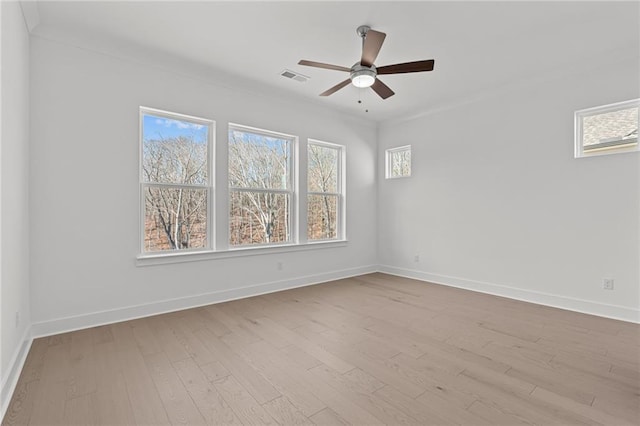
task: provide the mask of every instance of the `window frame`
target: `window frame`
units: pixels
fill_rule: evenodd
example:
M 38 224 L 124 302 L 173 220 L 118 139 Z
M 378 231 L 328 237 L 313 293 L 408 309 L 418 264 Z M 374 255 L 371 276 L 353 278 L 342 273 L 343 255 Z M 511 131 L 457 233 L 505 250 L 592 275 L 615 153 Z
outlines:
M 404 175 L 392 176 L 392 168 L 393 170 L 392 162 L 392 158 L 393 154 L 404 151 L 412 152 L 412 147 L 409 143 L 408 145 L 398 146 L 400 147 L 389 148 L 385 150 L 385 179 L 395 179 L 406 178 L 411 177 L 412 173 L 412 157 L 409 164 L 409 175 Z
M 139 211 L 139 235 L 140 241 L 139 258 L 173 256 L 181 254 L 208 252 L 215 250 L 215 178 L 214 171 L 216 122 L 209 119 L 142 106 L 139 106 L 139 200 L 140 204 Z M 143 170 L 144 156 L 144 119 L 146 115 L 204 125 L 208 127 L 207 138 L 207 181 L 206 185 L 155 182 L 145 182 Z M 145 251 L 145 243 L 146 231 L 145 226 L 146 214 L 145 191 L 148 187 L 159 188 L 172 188 L 206 190 L 207 201 L 206 206 L 207 225 L 206 238 L 207 243 L 205 247 L 154 251 Z
M 307 141 L 307 162 L 306 166 L 307 176 L 306 201 L 307 205 L 307 214 L 308 216 L 309 195 L 321 195 L 319 196 L 330 195 L 337 196 L 337 210 L 336 215 L 338 222 L 336 228 L 336 238 L 310 239 L 308 237 L 309 225 L 307 220 L 307 229 L 304 230 L 308 244 L 314 244 L 346 240 L 346 183 L 345 185 L 346 146 L 309 138 Z M 308 154 L 312 145 L 334 149 L 338 151 L 337 157 L 338 161 L 337 168 L 337 176 L 336 189 L 340 192 L 330 193 L 332 192 L 309 191 L 308 175 L 309 167 L 309 163 Z
M 298 136 L 288 134 L 230 122 L 229 121 L 227 129 L 227 177 L 226 181 L 228 193 L 227 202 L 227 207 L 231 205 L 230 201 L 232 192 L 254 192 L 284 194 L 289 196 L 289 212 L 288 217 L 289 237 L 289 241 L 279 242 L 235 245 L 231 244 L 230 237 L 230 228 L 231 224 L 230 211 L 230 207 L 228 210 L 226 227 L 229 234 L 227 245 L 229 251 L 246 250 L 261 248 L 277 247 L 299 245 L 298 220 L 298 214 L 299 210 L 298 201 L 298 175 L 296 165 L 298 162 L 298 146 L 299 140 Z M 230 140 L 229 136 L 233 130 L 245 131 L 249 133 L 288 140 L 290 144 L 290 149 L 288 161 L 287 189 L 274 189 L 243 187 L 231 187 L 230 182 L 228 169 L 229 159 L 229 152 L 228 148 Z
M 584 158 L 604 155 L 617 154 L 640 151 L 640 145 L 636 136 L 635 146 L 625 146 L 622 143 L 620 146 L 604 147 L 589 152 L 585 152 L 583 138 L 583 119 L 586 117 L 608 113 L 631 108 L 638 108 L 639 112 L 638 125 L 640 125 L 640 98 L 630 100 L 578 110 L 574 112 L 574 158 Z

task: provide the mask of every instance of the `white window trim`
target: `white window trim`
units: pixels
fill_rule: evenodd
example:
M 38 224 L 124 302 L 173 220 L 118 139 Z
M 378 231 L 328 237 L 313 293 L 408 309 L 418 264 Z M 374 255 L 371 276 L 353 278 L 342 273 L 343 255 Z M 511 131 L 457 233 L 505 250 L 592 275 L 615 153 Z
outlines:
M 298 218 L 298 175 L 296 165 L 298 161 L 298 148 L 299 138 L 294 135 L 253 127 L 235 123 L 229 123 L 227 135 L 234 130 L 244 131 L 255 134 L 289 140 L 291 148 L 289 159 L 289 175 L 287 178 L 287 189 L 272 189 L 245 187 L 236 187 L 228 186 L 229 194 L 233 191 L 255 192 L 288 194 L 290 199 L 289 206 L 289 225 L 290 239 L 286 242 L 280 242 L 259 244 L 233 245 L 227 241 L 229 251 L 233 251 L 257 248 L 265 248 L 276 247 L 286 245 L 299 245 Z M 229 226 L 229 217 L 227 217 L 227 229 Z M 227 186 L 229 180 L 227 175 Z
M 619 146 L 614 148 L 587 152 L 584 151 L 583 141 L 582 122 L 584 117 L 596 115 L 634 107 L 640 108 L 640 99 L 631 100 L 620 102 L 579 110 L 574 113 L 574 158 L 582 158 L 613 154 L 617 154 L 640 151 L 640 143 L 636 142 L 635 146 Z M 640 126 L 640 113 L 638 126 Z
M 171 256 L 209 251 L 215 250 L 214 236 L 215 198 L 215 190 L 214 185 L 215 179 L 213 166 L 215 158 L 215 121 L 203 118 L 141 106 L 139 110 L 139 200 L 139 233 L 140 243 L 138 259 L 161 256 Z M 208 127 L 207 153 L 207 185 L 176 184 L 168 183 L 144 182 L 143 169 L 143 139 L 144 133 L 143 118 L 146 114 L 171 119 L 181 120 L 204 125 Z M 190 249 L 170 250 L 155 252 L 145 252 L 145 196 L 144 191 L 146 187 L 182 188 L 207 190 L 207 247 Z
M 309 149 L 309 145 L 314 145 L 323 146 L 338 150 L 338 178 L 337 187 L 340 191 L 335 193 L 308 191 L 308 183 L 305 197 L 308 204 L 308 195 L 338 195 L 338 226 L 336 230 L 336 238 L 311 240 L 307 240 L 309 244 L 314 244 L 327 242 L 346 241 L 346 180 L 345 176 L 346 168 L 346 146 L 313 139 L 307 139 L 307 153 Z M 304 232 L 306 236 L 309 230 L 305 229 Z M 308 158 L 307 160 L 307 176 L 308 174 Z
M 411 152 L 411 144 L 402 146 L 386 149 L 385 154 L 385 179 L 396 179 L 407 178 L 411 176 L 412 172 L 412 165 L 413 159 L 411 159 L 410 170 L 409 175 L 393 176 L 391 175 L 392 167 L 391 163 L 392 161 L 392 155 L 397 152 L 403 151 L 407 151 Z

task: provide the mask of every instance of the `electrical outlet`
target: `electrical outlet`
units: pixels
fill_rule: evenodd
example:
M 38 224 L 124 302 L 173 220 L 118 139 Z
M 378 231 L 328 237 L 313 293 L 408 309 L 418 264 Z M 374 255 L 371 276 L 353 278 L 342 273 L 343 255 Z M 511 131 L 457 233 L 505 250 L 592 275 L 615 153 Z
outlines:
M 277 270 L 279 270 L 279 271 L 283 269 L 283 262 L 277 262 Z
M 20 323 L 20 313 L 21 312 L 17 311 L 15 313 L 15 328 L 18 328 Z
M 603 278 L 602 285 L 603 283 L 603 289 L 608 290 L 613 290 L 614 288 L 614 279 L 612 278 Z
M 416 254 L 414 257 L 414 262 L 416 262 L 416 263 L 420 261 L 420 257 L 419 254 Z

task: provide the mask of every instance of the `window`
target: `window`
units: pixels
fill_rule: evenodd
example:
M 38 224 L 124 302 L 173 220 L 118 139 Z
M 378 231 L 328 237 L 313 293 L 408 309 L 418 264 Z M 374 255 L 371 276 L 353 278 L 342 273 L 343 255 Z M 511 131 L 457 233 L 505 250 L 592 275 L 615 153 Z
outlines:
M 229 246 L 241 246 L 292 242 L 294 195 L 292 173 L 293 166 L 292 161 L 296 138 L 291 136 L 230 124 L 229 131 L 228 175 L 229 185 Z
M 411 145 L 399 147 L 386 150 L 386 179 L 392 178 L 407 177 L 411 176 Z
M 607 154 L 638 151 L 638 136 L 639 118 L 638 111 L 640 99 L 581 110 L 575 113 L 575 158 L 582 157 Z
M 141 217 L 142 241 L 142 253 L 163 252 L 182 250 L 186 251 L 211 248 L 211 203 L 213 192 L 211 181 L 211 160 L 213 140 L 213 121 L 146 108 L 140 108 L 141 154 L 140 180 L 142 211 Z
M 343 156 L 344 148 L 340 146 L 316 141 L 308 141 L 308 165 L 307 174 L 308 184 L 307 201 L 308 205 L 307 224 L 307 237 L 309 241 L 337 239 L 342 238 L 342 214 L 344 202 L 343 197 Z

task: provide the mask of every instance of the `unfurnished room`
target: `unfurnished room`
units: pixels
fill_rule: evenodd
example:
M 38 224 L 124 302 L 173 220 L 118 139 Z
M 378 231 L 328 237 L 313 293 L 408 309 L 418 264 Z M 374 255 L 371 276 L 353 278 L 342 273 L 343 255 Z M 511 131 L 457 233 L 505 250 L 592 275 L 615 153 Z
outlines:
M 640 93 L 640 1 L 90 1 L 0 0 L 0 421 L 2 425 L 579 425 L 640 425 L 640 151 L 638 140 Z

